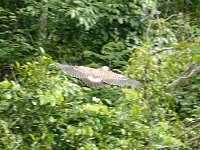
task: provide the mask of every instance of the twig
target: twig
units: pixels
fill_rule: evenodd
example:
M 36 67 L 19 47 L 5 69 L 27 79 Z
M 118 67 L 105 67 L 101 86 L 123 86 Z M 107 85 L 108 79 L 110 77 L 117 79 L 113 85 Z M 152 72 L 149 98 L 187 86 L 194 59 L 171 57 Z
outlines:
M 189 75 L 182 77 L 179 78 L 181 79 L 185 79 L 189 78 L 194 74 L 196 70 L 194 69 L 190 71 L 192 72 L 189 73 Z
M 197 140 L 200 139 L 200 135 L 197 136 L 188 140 L 187 142 L 191 144 L 192 142 Z
M 166 48 L 158 49 L 157 50 L 152 52 L 152 55 L 154 55 L 158 53 L 164 52 L 165 51 L 169 51 L 174 49 L 174 47 L 164 47 Z
M 52 30 L 49 35 L 47 39 L 50 40 L 55 32 L 56 32 L 56 30 Z
M 191 40 L 192 39 L 196 37 L 194 36 L 199 36 L 195 33 L 193 34 L 192 35 L 192 36 L 185 40 L 186 42 Z
M 196 128 L 200 126 L 200 123 L 197 124 L 185 132 L 179 136 L 179 138 L 188 133 Z
M 167 18 L 164 20 L 167 21 L 173 17 L 177 16 L 177 14 L 173 14 L 171 15 Z
M 182 84 L 188 80 L 190 79 L 188 78 L 190 78 L 199 72 L 200 72 L 200 66 L 196 66 L 198 65 L 196 63 L 192 63 L 186 71 L 182 73 L 180 77 L 179 77 L 171 83 L 168 85 L 166 89 L 169 90 L 171 90 Z

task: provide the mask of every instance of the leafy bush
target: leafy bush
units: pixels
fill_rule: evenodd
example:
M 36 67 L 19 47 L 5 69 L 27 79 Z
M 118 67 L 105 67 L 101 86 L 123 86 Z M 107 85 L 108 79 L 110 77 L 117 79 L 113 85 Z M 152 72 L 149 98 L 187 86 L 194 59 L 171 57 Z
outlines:
M 192 1 L 154 1 L 150 0 L 130 1 L 109 0 L 99 1 L 90 0 L 58 1 L 47 1 L 21 0 L 17 2 L 10 0 L 2 0 L 0 10 L 0 68 L 0 149 L 83 149 L 87 150 L 94 149 L 183 149 L 199 149 L 200 127 L 199 118 L 200 114 L 199 91 L 199 70 L 188 70 L 193 64 L 198 69 L 200 62 L 200 48 L 199 44 L 200 38 L 198 0 Z M 125 73 L 132 78 L 141 80 L 142 84 L 138 89 L 120 88 L 108 85 L 102 88 L 91 89 L 86 87 L 82 82 L 70 77 L 57 69 L 57 65 L 49 56 L 45 56 L 42 47 L 45 49 L 47 54 L 56 60 L 63 61 L 74 64 L 86 65 L 96 67 L 106 65 L 122 73 L 122 69 L 126 68 Z M 179 78 L 184 81 L 172 86 Z M 185 72 L 190 74 L 182 76 Z
M 168 88 L 171 82 L 175 81 L 189 66 L 193 62 L 199 63 L 199 59 L 200 55 L 196 54 L 196 49 L 191 49 L 185 48 L 179 49 L 181 45 L 177 45 L 177 49 L 162 52 L 157 54 L 153 52 L 150 46 L 146 45 L 146 46 L 138 48 L 130 60 L 130 66 L 128 67 L 128 71 L 134 78 L 136 77 L 142 79 L 143 83 L 143 87 L 139 93 L 141 101 L 138 103 L 140 110 L 142 107 L 144 117 L 147 121 L 151 128 L 150 132 L 153 132 L 152 136 L 150 140 L 152 140 L 151 147 L 156 149 L 161 148 L 169 148 L 173 149 L 176 147 L 189 147 L 192 143 L 194 148 L 198 148 L 198 141 L 189 142 L 191 137 L 196 137 L 199 133 L 199 123 L 198 125 L 200 103 L 199 102 L 199 97 L 196 93 L 199 89 L 199 76 L 199 72 L 188 81 L 184 84 L 180 84 L 177 88 L 170 89 Z M 132 99 L 134 92 L 126 93 L 129 99 Z M 187 121 L 191 122 L 192 120 L 193 124 L 188 126 Z M 187 79 L 190 75 L 190 73 L 188 77 L 181 77 Z M 136 107 L 135 103 L 131 103 L 135 106 L 132 107 Z M 194 130 L 190 131 L 192 127 Z M 191 48 L 189 44 L 188 46 Z
M 145 147 L 153 149 L 185 147 L 184 138 L 178 138 L 186 130 L 180 122 L 178 115 L 172 107 L 174 98 L 168 93 L 164 93 L 163 85 L 165 85 L 161 77 L 165 74 L 169 74 L 166 69 L 167 65 L 163 62 L 160 69 L 165 68 L 166 71 L 159 75 L 160 81 L 153 81 L 149 82 L 152 86 L 141 88 L 137 91 L 125 88 L 121 90 L 121 97 L 107 97 L 102 93 L 103 89 L 90 89 L 85 87 L 81 87 L 76 84 L 76 80 L 71 80 L 62 72 L 56 69 L 57 64 L 53 63 L 51 59 L 45 56 L 41 56 L 36 61 L 28 62 L 22 66 L 17 62 L 15 68 L 17 72 L 9 79 L 5 80 L 0 83 L 0 113 L 1 117 L 0 122 L 0 148 L 3 149 L 90 149 L 133 149 L 131 148 L 140 149 Z M 114 88 L 107 87 L 110 91 L 117 92 Z M 157 74 L 149 74 L 150 80 Z M 154 66 L 152 61 L 151 70 L 155 72 Z M 143 73 L 137 73 L 139 76 Z

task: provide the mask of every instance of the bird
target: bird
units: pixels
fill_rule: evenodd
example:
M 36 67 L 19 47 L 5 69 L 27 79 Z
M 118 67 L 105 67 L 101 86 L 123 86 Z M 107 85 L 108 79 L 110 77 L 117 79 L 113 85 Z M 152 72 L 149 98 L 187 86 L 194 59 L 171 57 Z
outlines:
M 60 64 L 59 67 L 62 70 L 66 71 L 70 76 L 80 79 L 89 87 L 100 87 L 106 84 L 112 85 L 123 86 L 130 86 L 133 88 L 137 87 L 140 83 L 139 81 L 129 78 L 126 77 L 120 74 L 118 74 L 109 70 L 109 67 L 105 66 L 98 68 L 94 68 L 82 66 L 76 66 Z

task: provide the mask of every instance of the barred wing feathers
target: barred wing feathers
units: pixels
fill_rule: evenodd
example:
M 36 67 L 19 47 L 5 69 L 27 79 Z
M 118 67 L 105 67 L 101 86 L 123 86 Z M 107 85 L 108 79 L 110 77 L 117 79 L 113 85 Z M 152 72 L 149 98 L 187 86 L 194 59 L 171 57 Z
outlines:
M 60 65 L 59 68 L 66 71 L 67 73 L 73 77 L 80 78 L 87 78 L 88 75 L 83 71 L 81 71 L 80 67 L 76 67 L 68 65 Z
M 100 71 L 96 69 L 87 67 L 79 66 L 62 65 L 61 64 L 59 68 L 66 71 L 67 73 L 73 77 L 75 77 L 81 79 L 87 86 L 92 87 L 96 87 L 104 85 L 104 84 L 103 80 L 99 77 Z M 99 76 L 94 76 L 97 75 Z
M 127 85 L 133 87 L 133 88 L 140 84 L 138 81 L 131 79 L 119 74 L 115 73 L 111 71 L 104 70 L 103 68 L 98 68 L 96 69 L 88 67 L 79 66 L 61 65 L 60 64 L 60 69 L 64 70 L 70 75 L 77 78 L 80 78 L 87 86 L 92 87 L 96 87 L 104 85 L 104 83 L 114 85 L 122 86 Z
M 81 80 L 88 86 L 91 87 L 97 87 L 105 85 L 104 84 L 103 80 L 100 78 L 93 79 L 91 78 L 89 79 L 85 78 Z
M 136 80 L 131 79 L 119 74 L 109 71 L 107 71 L 107 75 L 103 77 L 103 81 L 108 84 L 116 85 L 121 86 L 126 86 L 124 85 L 130 86 L 134 88 L 140 84 L 140 82 Z

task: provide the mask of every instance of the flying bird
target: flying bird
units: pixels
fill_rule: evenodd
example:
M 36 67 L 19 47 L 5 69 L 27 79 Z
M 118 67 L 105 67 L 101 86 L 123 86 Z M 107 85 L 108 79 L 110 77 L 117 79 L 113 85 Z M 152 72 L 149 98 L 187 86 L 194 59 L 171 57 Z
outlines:
M 106 66 L 99 68 L 93 68 L 81 66 L 77 66 L 65 65 L 62 64 L 58 67 L 66 72 L 73 77 L 75 77 L 81 79 L 87 86 L 92 87 L 97 87 L 102 86 L 105 84 L 115 85 L 122 86 L 126 85 L 131 87 L 134 88 L 140 84 L 140 82 L 126 77 L 120 74 L 115 73 L 111 71 L 108 70 L 110 69 Z

